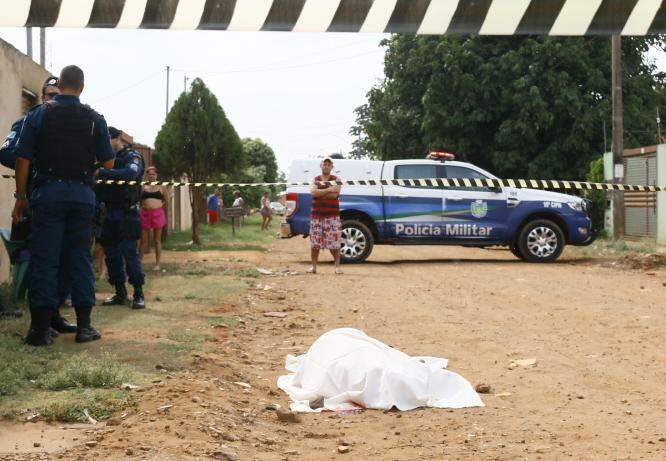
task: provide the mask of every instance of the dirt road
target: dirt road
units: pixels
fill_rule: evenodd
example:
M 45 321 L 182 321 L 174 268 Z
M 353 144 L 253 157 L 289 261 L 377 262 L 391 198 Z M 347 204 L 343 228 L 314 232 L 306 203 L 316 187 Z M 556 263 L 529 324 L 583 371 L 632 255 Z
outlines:
M 623 269 L 567 252 L 558 264 L 530 265 L 518 261 L 507 252 L 437 247 L 379 247 L 365 265 L 347 266 L 345 276 L 334 276 L 331 264 L 322 265 L 319 276 L 305 275 L 307 243 L 299 239 L 277 242 L 268 254 L 245 253 L 239 266 L 298 271 L 298 275 L 258 278 L 257 287 L 241 298 L 200 308 L 208 314 L 232 313 L 242 319 L 238 327 L 213 329 L 218 340 L 196 356 L 186 372 L 164 372 L 164 378 L 142 392 L 138 411 L 90 428 L 78 439 L 78 447 L 52 454 L 50 458 L 176 460 L 180 459 L 299 460 L 360 459 L 402 460 L 463 459 L 513 460 L 518 459 L 666 459 L 666 399 L 663 390 L 666 379 L 666 267 L 649 272 Z M 473 382 L 491 384 L 491 393 L 482 396 L 486 407 L 460 410 L 423 409 L 404 413 L 371 411 L 349 414 L 303 415 L 298 423 L 281 423 L 267 405 L 276 403 L 286 408 L 288 400 L 274 384 L 283 371 L 285 354 L 301 354 L 320 334 L 337 327 L 355 327 L 411 355 L 429 355 L 449 358 L 449 368 Z M 535 366 L 510 368 L 512 360 L 536 359 Z M 263 317 L 266 311 L 287 311 L 285 319 Z M 214 256 L 199 253 L 203 265 L 209 264 Z M 341 442 L 350 445 L 348 454 L 337 452 Z M 181 257 L 170 253 L 171 261 Z

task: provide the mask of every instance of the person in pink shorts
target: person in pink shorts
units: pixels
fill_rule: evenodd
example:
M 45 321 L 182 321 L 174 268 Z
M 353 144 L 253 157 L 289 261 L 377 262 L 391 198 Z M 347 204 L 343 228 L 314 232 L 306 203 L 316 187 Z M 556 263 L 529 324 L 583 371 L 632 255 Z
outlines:
M 165 212 L 168 204 L 166 187 L 162 186 L 143 185 L 141 193 L 141 213 L 142 235 L 142 254 L 147 252 L 150 240 L 150 232 L 153 231 L 153 236 L 155 249 L 156 263 L 154 270 L 158 271 L 161 270 L 161 251 L 162 231 L 167 223 Z M 145 180 L 153 182 L 158 180 L 158 173 L 157 168 L 153 166 L 146 169 Z

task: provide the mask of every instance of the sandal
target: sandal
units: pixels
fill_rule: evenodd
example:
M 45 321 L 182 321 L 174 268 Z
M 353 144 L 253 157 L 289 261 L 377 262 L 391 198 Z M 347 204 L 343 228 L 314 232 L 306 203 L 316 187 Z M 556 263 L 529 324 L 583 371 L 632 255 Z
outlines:
M 315 267 L 310 267 L 307 271 L 307 273 L 312 274 L 316 274 L 317 272 Z
M 344 273 L 341 268 L 336 268 L 335 270 L 335 274 L 338 275 L 343 275 Z

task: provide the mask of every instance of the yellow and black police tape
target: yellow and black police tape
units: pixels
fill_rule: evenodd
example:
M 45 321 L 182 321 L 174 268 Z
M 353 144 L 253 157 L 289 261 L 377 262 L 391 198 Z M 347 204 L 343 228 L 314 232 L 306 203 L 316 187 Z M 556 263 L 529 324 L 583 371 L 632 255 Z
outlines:
M 577 181 L 529 179 L 452 178 L 432 178 L 428 179 L 393 179 L 371 180 L 349 180 L 309 182 L 281 182 L 247 183 L 193 182 L 161 181 L 96 180 L 96 184 L 113 185 L 142 185 L 176 187 L 184 187 L 233 188 L 256 187 L 268 188 L 273 187 L 291 187 L 319 185 L 358 186 L 393 186 L 416 187 L 453 188 L 471 188 L 486 187 L 490 188 L 505 187 L 524 189 L 559 190 L 584 190 L 646 192 L 666 192 L 666 186 L 644 185 L 634 185 Z M 14 179 L 13 175 L 1 175 L 7 179 Z

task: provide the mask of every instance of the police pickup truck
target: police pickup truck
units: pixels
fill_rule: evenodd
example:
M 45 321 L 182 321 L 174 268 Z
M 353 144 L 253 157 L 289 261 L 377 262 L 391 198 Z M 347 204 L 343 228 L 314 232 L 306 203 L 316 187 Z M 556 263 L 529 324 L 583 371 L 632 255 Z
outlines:
M 434 187 L 389 185 L 385 186 L 354 186 L 342 186 L 340 200 L 341 217 L 343 222 L 341 256 L 344 263 L 358 263 L 367 259 L 376 244 L 411 245 L 459 245 L 471 247 L 508 246 L 515 256 L 529 262 L 547 262 L 556 260 L 561 254 L 566 244 L 583 246 L 591 243 L 597 237 L 588 210 L 591 202 L 578 197 L 549 191 L 503 187 Z M 343 180 L 416 179 L 445 178 L 498 179 L 491 174 L 469 163 L 429 158 L 422 160 L 368 161 L 364 160 L 335 160 L 333 174 Z M 283 226 L 282 236 L 309 235 L 311 196 L 307 186 L 292 186 L 286 192 L 286 222 Z M 320 171 L 320 160 L 297 160 L 290 166 L 289 181 L 294 183 L 311 181 Z

